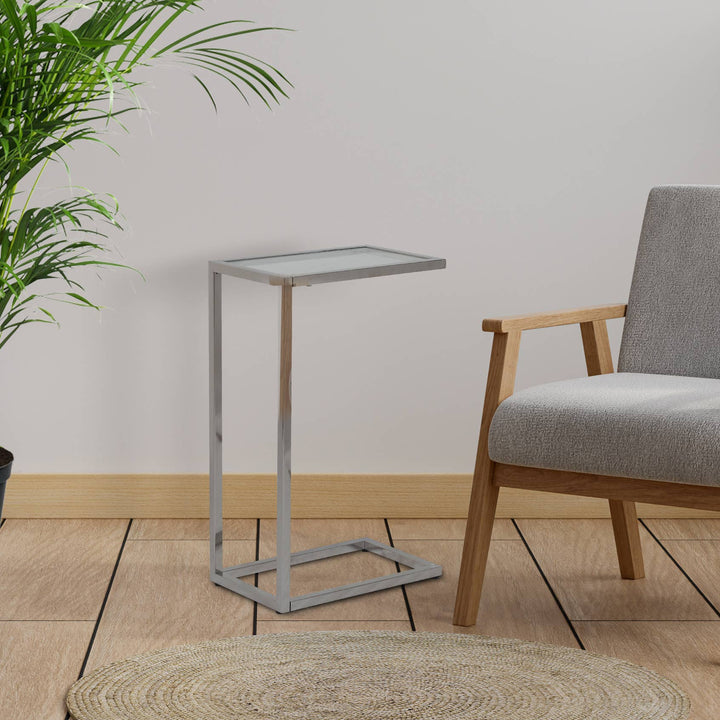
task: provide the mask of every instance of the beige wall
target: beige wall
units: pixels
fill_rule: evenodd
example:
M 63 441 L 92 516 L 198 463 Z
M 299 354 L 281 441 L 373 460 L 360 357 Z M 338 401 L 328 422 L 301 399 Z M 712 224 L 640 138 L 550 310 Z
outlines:
M 192 473 L 206 470 L 206 260 L 368 242 L 448 257 L 447 271 L 300 289 L 296 293 L 294 465 L 297 471 L 316 473 L 467 473 L 472 467 L 489 344 L 479 327 L 482 316 L 625 300 L 645 198 L 654 183 L 720 183 L 719 6 L 710 1 L 570 2 L 315 0 L 209 3 L 206 21 L 235 15 L 294 28 L 299 32 L 254 38 L 246 47 L 279 65 L 295 83 L 292 99 L 270 114 L 258 106 L 249 110 L 227 90 L 220 89 L 218 118 L 192 80 L 172 69 L 157 70 L 141 96 L 154 112 L 130 121 L 133 137 L 115 136 L 121 159 L 92 146 L 72 155 L 73 183 L 115 192 L 127 217 L 128 232 L 113 238 L 124 259 L 142 270 L 147 280 L 120 271 L 87 282 L 107 310 L 101 315 L 61 308 L 62 329 L 35 327 L 19 333 L 0 355 L 1 441 L 16 452 L 19 473 Z M 239 473 L 272 472 L 274 460 L 277 291 L 238 280 L 226 283 L 227 470 Z M 577 328 L 529 332 L 523 341 L 519 386 L 584 372 Z M 615 349 L 620 325 L 613 325 Z

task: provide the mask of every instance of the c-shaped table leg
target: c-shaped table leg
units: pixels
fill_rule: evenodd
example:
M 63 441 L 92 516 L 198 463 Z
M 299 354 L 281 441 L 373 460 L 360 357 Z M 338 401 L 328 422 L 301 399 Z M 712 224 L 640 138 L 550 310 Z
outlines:
M 277 559 L 276 592 L 278 604 L 278 612 L 284 613 L 290 611 L 291 523 L 291 388 L 292 352 L 292 285 L 282 285 L 281 294 L 280 329 L 280 372 L 277 453 Z
M 215 582 L 217 574 L 223 570 L 222 533 L 222 318 L 221 311 L 222 305 L 221 282 L 222 276 L 210 270 L 209 277 L 209 350 L 210 354 L 209 395 L 209 413 L 210 417 L 209 452 L 210 459 L 209 476 L 210 493 L 209 508 L 210 532 L 210 577 Z

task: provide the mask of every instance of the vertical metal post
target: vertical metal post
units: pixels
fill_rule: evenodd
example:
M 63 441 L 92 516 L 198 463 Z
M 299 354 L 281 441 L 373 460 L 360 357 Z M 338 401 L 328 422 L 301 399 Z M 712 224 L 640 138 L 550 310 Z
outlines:
M 291 543 L 290 539 L 291 523 L 291 379 L 292 357 L 292 284 L 282 285 L 280 321 L 280 378 L 277 451 L 277 541 L 276 597 L 278 605 L 277 610 L 282 613 L 290 611 L 290 589 Z
M 221 274 L 210 271 L 209 276 L 209 457 L 209 476 L 210 564 L 211 579 L 223 570 L 222 543 L 222 383 L 222 309 Z

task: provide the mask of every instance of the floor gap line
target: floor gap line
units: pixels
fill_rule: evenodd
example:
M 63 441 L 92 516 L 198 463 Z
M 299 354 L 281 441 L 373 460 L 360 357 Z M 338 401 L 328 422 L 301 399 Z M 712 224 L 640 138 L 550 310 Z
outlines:
M 401 588 L 408 616 L 411 628 L 411 631 L 415 632 L 416 628 L 412 611 L 406 589 L 406 585 L 401 585 Z M 390 546 L 395 549 L 394 542 L 389 524 L 388 518 L 384 518 L 384 522 Z M 398 562 L 395 561 L 396 571 L 400 572 L 400 566 Z
M 139 543 L 148 542 L 208 542 L 208 537 L 184 538 L 166 538 L 133 538 L 128 541 L 133 542 L 137 542 Z M 254 542 L 254 538 L 231 538 L 225 537 L 224 541 L 243 542 Z
M 324 620 L 313 620 L 299 619 L 295 620 L 282 618 L 283 619 L 268 619 L 258 621 L 261 623 L 271 622 L 272 623 L 296 623 L 309 622 L 315 625 L 321 625 L 327 623 L 374 623 L 395 623 L 404 622 L 401 620 L 366 620 L 347 619 L 335 620 L 329 618 Z
M 260 518 L 256 518 L 255 553 L 254 560 L 259 561 L 260 541 Z M 252 633 L 253 636 L 257 635 L 258 609 L 258 605 L 257 601 L 253 601 L 253 608 Z M 254 573 L 254 584 L 257 589 L 259 580 L 259 573 Z
M 436 537 L 426 538 L 412 538 L 404 537 L 399 539 L 402 541 L 409 541 L 416 542 L 414 541 L 428 542 L 432 541 L 443 542 L 447 542 L 464 543 L 464 538 L 440 538 Z M 493 538 L 492 542 L 520 542 L 519 538 Z
M 39 620 L 35 619 L 5 619 L 0 616 L 0 623 L 9 623 L 13 622 L 24 623 L 89 623 L 93 622 L 92 620 L 82 619 L 43 619 Z
M 716 542 L 720 543 L 720 537 L 714 538 L 661 538 L 657 537 L 658 541 L 661 542 L 665 541 L 666 542 Z
M 706 619 L 665 619 L 636 619 L 638 618 L 630 619 L 625 618 L 621 619 L 609 619 L 605 618 L 601 619 L 592 619 L 576 618 L 571 620 L 574 623 L 713 623 L 720 622 L 720 620 Z
M 511 517 L 511 521 L 531 558 L 557 605 L 580 648 L 584 650 L 586 649 L 566 611 L 540 565 L 540 564 L 530 547 L 524 535 L 520 529 L 515 519 Z
M 101 622 L 104 612 L 116 575 L 129 535 L 133 521 L 132 517 L 128 523 L 105 593 L 88 645 L 78 677 L 78 679 L 82 678 L 96 637 L 100 622 Z M 70 720 L 70 712 L 65 715 L 65 720 Z
M 669 551 L 647 525 L 644 520 L 640 519 L 639 522 L 645 529 L 680 571 L 702 598 L 709 606 L 718 617 L 720 617 L 720 611 L 706 595 Z

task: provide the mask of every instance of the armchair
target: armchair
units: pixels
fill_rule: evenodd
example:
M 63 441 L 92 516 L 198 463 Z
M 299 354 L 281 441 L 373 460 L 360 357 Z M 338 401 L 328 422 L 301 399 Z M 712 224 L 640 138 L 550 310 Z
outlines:
M 499 488 L 511 487 L 608 499 L 622 578 L 640 579 L 644 572 L 635 501 L 720 511 L 720 187 L 692 186 L 665 186 L 652 189 L 648 200 L 628 303 L 484 320 L 482 329 L 494 334 L 453 623 L 466 626 L 476 623 Z M 512 394 L 522 331 L 579 323 L 589 377 L 544 384 Z M 626 317 L 617 370 L 614 374 L 605 320 Z

